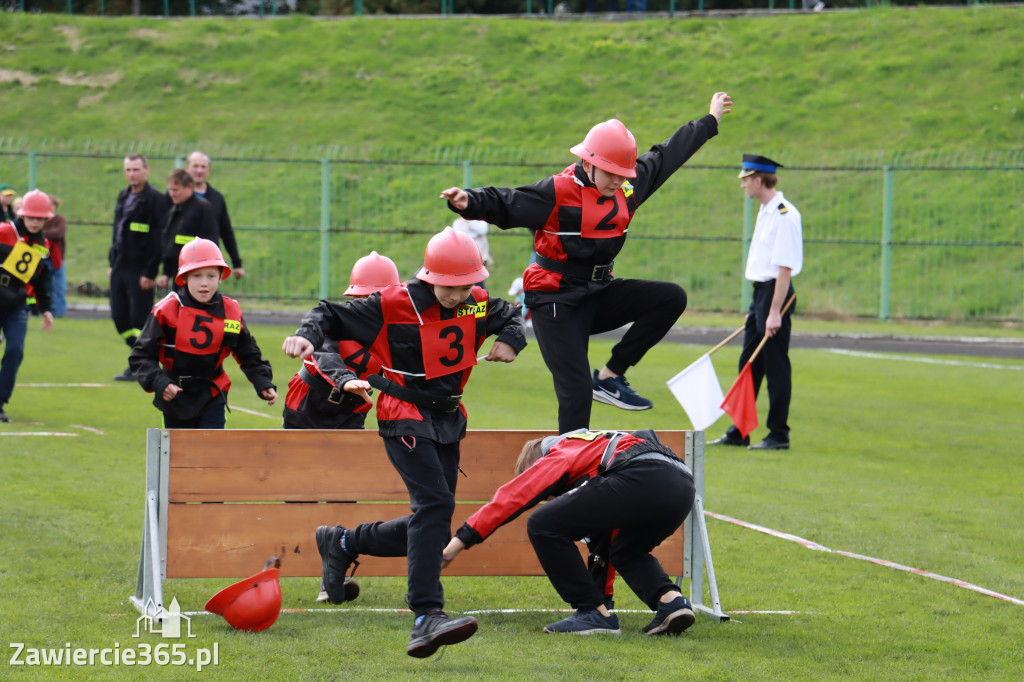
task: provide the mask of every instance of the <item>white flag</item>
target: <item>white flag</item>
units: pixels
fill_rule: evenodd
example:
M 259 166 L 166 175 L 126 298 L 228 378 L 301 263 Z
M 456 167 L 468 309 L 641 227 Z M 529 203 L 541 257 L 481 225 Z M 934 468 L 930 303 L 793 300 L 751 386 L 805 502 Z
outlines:
M 709 355 L 705 354 L 667 382 L 668 387 L 682 406 L 696 430 L 705 430 L 725 413 L 720 406 L 725 399 Z

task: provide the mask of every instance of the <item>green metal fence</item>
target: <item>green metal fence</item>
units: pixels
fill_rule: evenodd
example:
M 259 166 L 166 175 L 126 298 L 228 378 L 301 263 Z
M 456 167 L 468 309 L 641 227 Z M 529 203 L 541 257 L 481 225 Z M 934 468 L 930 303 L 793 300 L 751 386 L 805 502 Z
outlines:
M 866 152 L 844 154 L 761 150 L 784 163 L 779 188 L 802 212 L 806 263 L 796 282 L 802 312 L 821 315 L 966 320 L 1024 321 L 1024 151 L 959 154 Z M 251 146 L 203 149 L 214 158 L 210 180 L 227 198 L 248 277 L 226 284 L 228 293 L 243 299 L 291 302 L 301 308 L 321 297 L 338 298 L 345 287 L 352 262 L 374 249 L 393 258 L 405 278 L 417 271 L 427 239 L 455 217 L 437 196 L 447 186 L 521 185 L 561 170 L 574 159 L 568 153 L 517 149 L 442 148 L 410 154 L 409 150 L 328 148 L 294 149 L 282 153 Z M 738 187 L 737 160 L 709 148 L 699 153 L 638 211 L 616 269 L 617 276 L 673 280 L 688 290 L 691 310 L 742 311 L 750 293 L 741 276 L 756 209 Z M 106 288 L 106 260 L 114 198 L 123 185 L 122 159 L 129 151 L 148 154 L 153 186 L 164 188 L 167 174 L 193 149 L 185 145 L 91 144 L 0 139 L 0 182 L 11 182 L 21 194 L 34 186 L 61 197 L 69 225 L 68 279 L 71 290 L 92 291 Z M 532 249 L 529 231 L 492 229 L 489 236 L 495 261 L 489 286 L 501 296 L 527 263 Z

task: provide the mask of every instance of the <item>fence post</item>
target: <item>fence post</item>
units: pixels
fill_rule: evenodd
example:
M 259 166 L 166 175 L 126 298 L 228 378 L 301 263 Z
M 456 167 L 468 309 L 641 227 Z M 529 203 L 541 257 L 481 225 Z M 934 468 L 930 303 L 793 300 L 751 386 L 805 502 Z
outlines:
M 880 304 L 879 318 L 884 321 L 889 318 L 890 260 L 891 243 L 892 213 L 893 167 L 886 164 L 883 170 L 884 178 L 883 219 L 881 245 L 881 271 Z
M 320 298 L 326 300 L 329 296 L 329 239 L 330 217 L 330 160 L 325 158 L 321 160 L 321 210 L 320 233 Z
M 469 188 L 473 187 L 472 176 L 472 162 L 469 160 L 465 160 L 463 163 L 464 175 L 462 186 L 464 188 Z
M 28 151 L 28 158 L 29 165 L 28 170 L 28 181 L 29 191 L 37 188 L 36 184 L 37 176 L 37 156 L 35 151 Z
M 746 260 L 748 255 L 753 231 L 753 209 L 754 203 L 752 199 L 744 196 L 744 221 L 742 245 L 741 260 L 741 273 L 745 275 Z M 751 301 L 751 287 L 747 286 L 745 276 L 741 276 L 741 290 L 742 311 L 748 311 Z

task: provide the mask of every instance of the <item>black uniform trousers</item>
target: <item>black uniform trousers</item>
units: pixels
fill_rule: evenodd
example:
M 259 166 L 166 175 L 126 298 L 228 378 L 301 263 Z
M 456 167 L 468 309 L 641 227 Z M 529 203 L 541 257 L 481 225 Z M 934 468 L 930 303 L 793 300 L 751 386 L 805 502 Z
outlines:
M 624 375 L 629 367 L 636 365 L 648 351 L 664 337 L 685 309 L 687 300 L 685 291 L 677 284 L 659 281 L 626 279 L 613 279 L 608 285 L 589 295 L 575 306 L 557 302 L 544 303 L 531 307 L 534 332 L 543 358 L 551 374 L 558 403 L 558 432 L 564 433 L 580 428 L 589 428 L 593 394 L 593 380 L 588 354 L 589 336 L 614 330 L 632 322 L 631 327 L 614 347 L 606 366 L 615 374 Z
M 451 523 L 455 505 L 455 493 L 460 456 L 460 442 L 443 444 L 421 437 L 383 437 L 387 457 L 403 479 L 409 494 L 412 514 L 398 519 L 361 524 L 347 531 L 344 548 L 351 553 L 385 557 L 408 556 L 408 606 L 418 615 L 444 606 L 443 588 L 440 581 L 442 553 L 451 536 Z
M 560 597 L 574 608 L 595 608 L 606 600 L 602 586 L 595 582 L 574 542 L 588 536 L 592 538 L 618 529 L 611 543 L 608 559 L 633 592 L 654 611 L 662 594 L 677 589 L 651 551 L 680 527 L 693 506 L 695 491 L 693 478 L 668 462 L 651 459 L 628 463 L 608 473 L 591 478 L 584 484 L 539 507 L 527 520 L 528 535 L 542 567 Z
M 751 365 L 751 371 L 755 395 L 759 393 L 762 381 L 766 376 L 769 399 L 769 410 L 766 424 L 769 430 L 768 437 L 778 442 L 789 443 L 788 416 L 792 391 L 791 365 L 788 354 L 791 334 L 791 315 L 796 308 L 795 302 L 782 317 L 781 327 L 766 343 Z M 744 339 L 739 362 L 739 371 L 743 369 L 764 336 L 766 322 L 774 294 L 775 280 L 754 283 L 752 302 L 745 322 Z M 732 439 L 741 440 L 742 436 L 733 424 L 726 433 Z M 791 284 L 784 300 L 794 295 L 794 289 Z
M 132 347 L 154 305 L 155 290 L 143 291 L 138 284 L 143 273 L 130 268 L 120 267 L 113 267 L 111 271 L 109 296 L 111 315 L 117 331 L 129 346 Z

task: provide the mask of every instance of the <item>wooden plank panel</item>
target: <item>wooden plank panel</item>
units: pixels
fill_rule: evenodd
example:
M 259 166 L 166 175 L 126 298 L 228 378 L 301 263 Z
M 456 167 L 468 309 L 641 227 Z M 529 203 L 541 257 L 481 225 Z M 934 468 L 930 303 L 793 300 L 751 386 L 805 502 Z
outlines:
M 171 449 L 169 491 L 169 502 L 340 501 L 403 501 L 409 499 L 404 484 L 387 459 L 382 441 L 376 432 L 353 430 L 320 431 L 281 430 L 169 430 Z M 526 440 L 553 434 L 549 431 L 506 430 L 502 431 L 469 430 L 461 446 L 461 467 L 466 476 L 459 475 L 456 500 L 486 502 L 500 486 L 512 478 L 516 458 Z M 658 434 L 664 442 L 681 456 L 685 445 L 685 431 L 665 431 Z
M 316 526 L 342 523 L 350 527 L 360 523 L 393 518 L 409 513 L 408 505 L 386 504 L 175 504 L 169 505 L 167 578 L 213 577 L 243 578 L 260 570 L 270 556 L 282 558 L 282 576 L 320 576 L 321 563 L 314 536 Z M 496 531 L 487 541 L 463 553 L 444 575 L 544 575 L 526 535 L 526 514 Z M 389 558 L 361 557 L 357 576 L 406 576 L 405 557 Z M 681 529 L 654 552 L 670 575 L 682 575 L 682 533 Z M 456 530 L 481 505 L 459 504 L 452 520 Z

